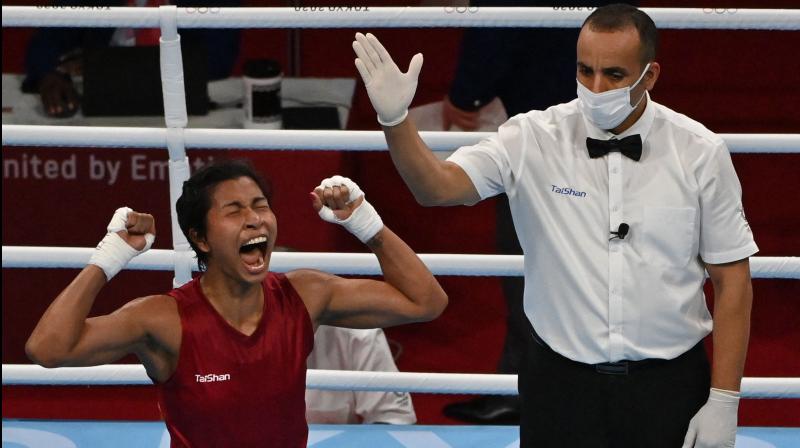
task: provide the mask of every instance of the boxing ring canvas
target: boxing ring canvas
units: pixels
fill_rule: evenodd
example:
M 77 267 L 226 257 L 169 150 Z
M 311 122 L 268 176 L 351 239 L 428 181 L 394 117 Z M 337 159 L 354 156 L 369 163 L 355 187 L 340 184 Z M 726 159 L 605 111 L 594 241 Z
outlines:
M 307 447 L 324 448 L 335 448 L 361 446 L 376 448 L 404 448 L 408 447 L 453 448 L 512 448 L 520 446 L 518 426 L 439 426 L 339 425 L 311 425 Z M 169 448 L 169 437 L 163 422 L 112 422 L 90 421 L 4 420 L 2 424 L 3 448 L 39 447 L 62 448 L 85 447 L 142 448 Z M 741 427 L 738 431 L 736 448 L 800 448 L 800 428 L 756 427 Z

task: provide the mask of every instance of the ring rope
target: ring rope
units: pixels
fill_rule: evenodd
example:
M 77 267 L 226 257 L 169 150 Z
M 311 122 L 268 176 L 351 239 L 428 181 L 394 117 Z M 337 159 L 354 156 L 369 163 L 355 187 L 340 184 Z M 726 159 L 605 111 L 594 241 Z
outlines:
M 296 150 L 329 150 L 384 151 L 389 150 L 383 131 L 302 130 L 201 129 L 183 129 L 183 136 L 186 149 Z M 19 146 L 132 148 L 153 149 L 167 147 L 168 130 L 160 128 L 65 126 L 16 125 L 2 125 L 2 146 Z M 726 143 L 731 153 L 800 153 L 800 134 L 718 134 Z M 452 132 L 424 131 L 419 134 L 433 151 L 450 151 L 461 146 L 472 145 L 494 134 L 490 132 Z
M 555 27 L 578 28 L 593 9 L 584 8 L 520 7 L 516 8 L 496 7 L 331 7 L 266 8 L 262 7 L 244 8 L 177 8 L 177 27 L 182 28 L 337 28 L 492 27 Z M 160 25 L 159 8 L 103 7 L 70 7 L 2 6 L 2 27 L 115 27 L 154 28 Z M 661 29 L 736 29 L 759 30 L 800 30 L 800 10 L 781 9 L 691 8 L 642 8 Z
M 356 371 L 322 370 L 308 369 L 306 387 L 310 389 L 357 391 L 384 391 L 455 394 L 492 394 L 517 395 L 517 375 L 497 374 L 472 374 Z M 93 367 L 68 367 L 49 369 L 34 365 L 2 364 L 2 386 L 38 385 L 153 385 L 142 365 L 105 365 Z M 741 393 L 743 398 L 800 398 L 800 378 L 756 377 L 744 377 L 742 381 Z
M 274 272 L 284 272 L 304 268 L 313 268 L 336 274 L 365 275 L 381 275 L 382 271 L 375 255 L 369 253 L 273 252 L 269 269 Z M 481 276 L 524 276 L 523 255 L 430 254 L 418 254 L 434 275 Z M 93 252 L 94 248 L 2 246 L 2 268 L 68 268 L 81 269 L 85 267 Z M 800 257 L 750 257 L 752 278 L 793 279 L 800 279 Z M 152 249 L 132 259 L 125 269 L 166 271 L 174 268 L 176 252 L 162 249 Z

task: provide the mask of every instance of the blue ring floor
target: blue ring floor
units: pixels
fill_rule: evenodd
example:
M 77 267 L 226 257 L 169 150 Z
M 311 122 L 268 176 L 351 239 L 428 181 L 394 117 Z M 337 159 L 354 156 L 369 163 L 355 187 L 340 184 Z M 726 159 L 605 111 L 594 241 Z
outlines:
M 409 448 L 414 447 L 437 448 L 514 448 L 519 446 L 517 426 L 424 426 L 420 425 L 402 426 L 378 425 L 310 425 L 308 446 L 318 448 L 368 447 L 373 448 Z M 88 447 L 133 448 L 169 448 L 169 437 L 162 422 L 81 421 L 24 420 L 2 419 L 2 448 L 69 448 Z M 800 448 L 800 428 L 758 427 L 739 427 L 736 444 L 736 448 Z

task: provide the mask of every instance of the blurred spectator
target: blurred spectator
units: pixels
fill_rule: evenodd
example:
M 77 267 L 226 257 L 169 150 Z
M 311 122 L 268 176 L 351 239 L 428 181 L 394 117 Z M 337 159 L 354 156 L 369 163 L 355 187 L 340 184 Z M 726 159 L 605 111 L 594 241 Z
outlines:
M 109 46 L 158 45 L 159 29 L 69 28 L 41 28 L 32 36 L 26 55 L 26 76 L 21 89 L 27 93 L 40 93 L 45 113 L 54 117 L 68 117 L 74 115 L 80 107 L 80 99 L 71 77 L 82 74 L 82 58 L 84 49 Z M 208 80 L 228 78 L 238 56 L 240 29 L 180 29 L 181 44 L 204 46 L 208 54 Z M 242 0 L 163 0 L 55 0 L 50 4 L 55 7 L 154 6 L 173 4 L 179 7 L 241 7 Z
M 352 424 L 356 423 L 415 424 L 416 418 L 410 394 L 395 392 L 367 392 L 314 390 L 306 389 L 306 413 L 308 424 Z M 322 325 L 316 330 L 313 350 L 308 359 L 307 369 L 375 371 L 398 372 L 384 332 L 380 329 L 348 329 Z

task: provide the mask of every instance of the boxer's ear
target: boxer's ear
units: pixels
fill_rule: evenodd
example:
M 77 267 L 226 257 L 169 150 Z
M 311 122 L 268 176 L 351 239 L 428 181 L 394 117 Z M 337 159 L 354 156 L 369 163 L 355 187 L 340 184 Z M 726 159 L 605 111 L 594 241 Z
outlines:
M 192 241 L 202 252 L 206 253 L 210 253 L 210 248 L 205 237 L 200 237 L 199 233 L 194 229 L 189 229 L 189 236 Z

